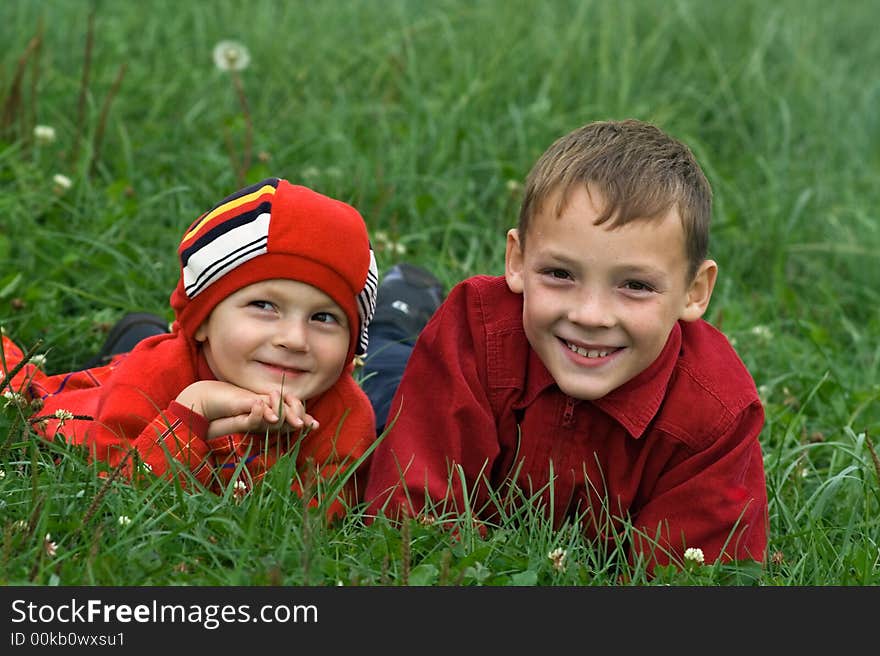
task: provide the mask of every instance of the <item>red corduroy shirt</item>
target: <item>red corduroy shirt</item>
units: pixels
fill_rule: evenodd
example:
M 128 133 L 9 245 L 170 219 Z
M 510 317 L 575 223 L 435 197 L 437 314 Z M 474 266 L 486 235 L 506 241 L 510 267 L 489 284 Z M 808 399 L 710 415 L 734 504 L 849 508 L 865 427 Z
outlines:
M 753 379 L 723 334 L 703 320 L 676 323 L 658 359 L 639 375 L 599 400 L 585 401 L 565 396 L 528 343 L 522 325 L 522 297 L 509 291 L 503 277 L 476 276 L 457 285 L 418 339 L 391 407 L 387 433 L 371 457 L 365 493 L 373 512 L 418 514 L 425 511 L 426 499 L 456 513 L 465 507 L 462 485 L 468 489 L 468 505 L 485 521 L 497 520 L 501 516 L 486 487 L 517 505 L 527 498 L 551 511 L 556 527 L 568 517 L 580 521 L 588 536 L 617 540 L 631 520 L 629 557 L 642 553 L 650 566 L 681 560 L 687 547 L 700 548 L 707 560 L 764 560 L 767 538 L 767 499 L 762 454 L 758 438 L 765 418 Z

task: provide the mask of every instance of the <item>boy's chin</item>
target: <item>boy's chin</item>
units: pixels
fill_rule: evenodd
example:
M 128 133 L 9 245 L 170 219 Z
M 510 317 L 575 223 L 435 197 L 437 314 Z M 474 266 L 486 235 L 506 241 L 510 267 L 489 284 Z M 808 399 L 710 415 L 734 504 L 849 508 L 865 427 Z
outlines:
M 594 401 L 602 398 L 614 390 L 617 386 L 610 382 L 604 383 L 597 381 L 587 381 L 571 380 L 566 376 L 561 376 L 556 378 L 557 384 L 562 392 L 568 396 L 578 400 L 589 401 Z

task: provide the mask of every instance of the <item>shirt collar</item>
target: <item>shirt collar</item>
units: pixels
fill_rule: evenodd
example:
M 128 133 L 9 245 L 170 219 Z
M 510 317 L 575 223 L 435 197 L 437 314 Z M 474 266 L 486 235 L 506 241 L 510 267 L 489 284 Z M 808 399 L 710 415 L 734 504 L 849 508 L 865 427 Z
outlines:
M 627 382 L 603 397 L 591 402 L 598 408 L 623 426 L 627 432 L 635 438 L 640 438 L 659 410 L 663 400 L 681 348 L 682 334 L 680 324 L 676 322 L 661 353 L 649 367 Z M 515 404 L 516 409 L 527 407 L 548 387 L 556 383 L 534 350 L 530 348 L 525 389 L 521 401 Z M 579 404 L 586 401 L 575 401 Z

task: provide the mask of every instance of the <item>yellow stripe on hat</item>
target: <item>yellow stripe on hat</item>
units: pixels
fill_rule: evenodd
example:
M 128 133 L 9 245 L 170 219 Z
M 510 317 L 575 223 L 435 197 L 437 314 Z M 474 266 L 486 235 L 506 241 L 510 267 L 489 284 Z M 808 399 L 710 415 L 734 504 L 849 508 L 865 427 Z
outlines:
M 262 195 L 269 193 L 274 195 L 276 188 L 271 185 L 266 185 L 251 193 L 231 200 L 219 206 L 205 215 L 199 223 L 183 237 L 181 244 L 185 243 L 196 235 L 204 225 L 220 214 L 230 211 L 257 198 Z

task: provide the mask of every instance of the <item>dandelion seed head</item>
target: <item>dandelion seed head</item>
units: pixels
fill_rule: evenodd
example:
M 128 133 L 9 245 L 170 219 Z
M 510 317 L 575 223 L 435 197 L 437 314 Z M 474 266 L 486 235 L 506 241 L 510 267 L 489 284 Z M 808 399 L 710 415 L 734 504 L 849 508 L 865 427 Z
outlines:
M 215 65 L 220 71 L 240 71 L 246 69 L 250 62 L 250 55 L 248 49 L 242 44 L 238 42 L 230 40 L 225 40 L 216 44 L 213 50 L 213 57 Z

